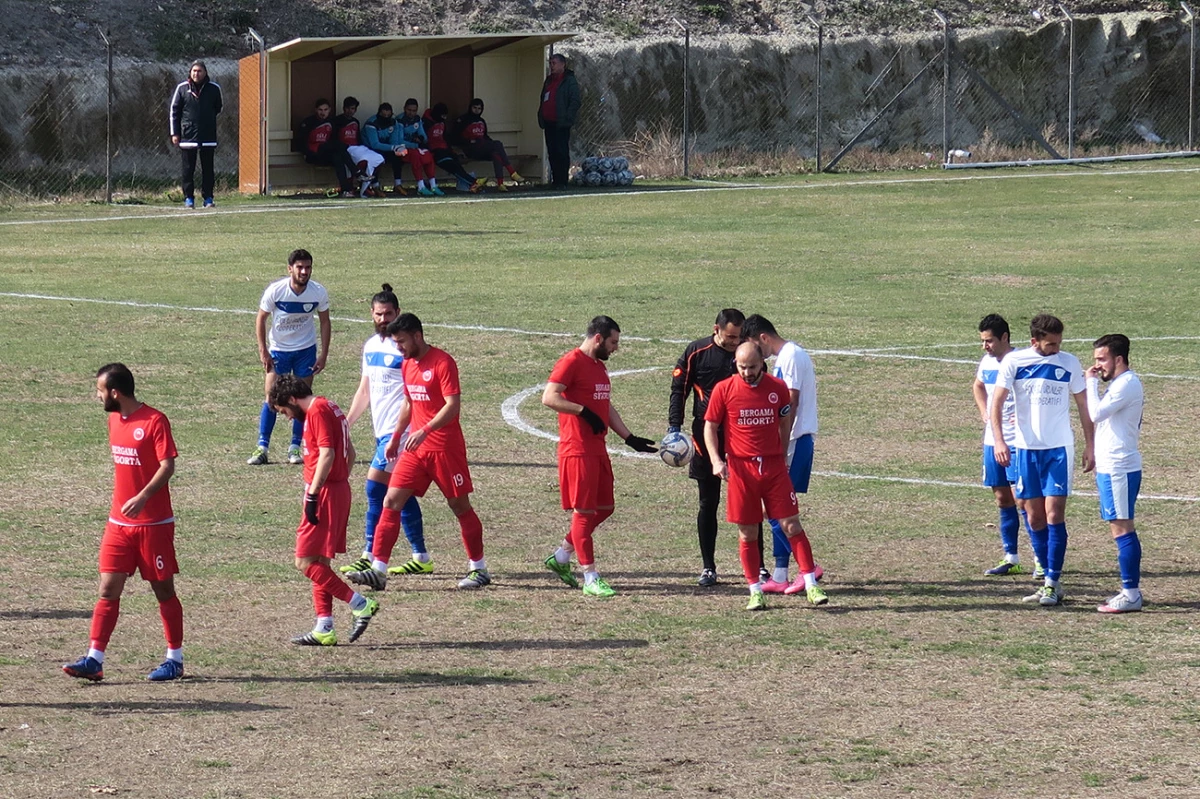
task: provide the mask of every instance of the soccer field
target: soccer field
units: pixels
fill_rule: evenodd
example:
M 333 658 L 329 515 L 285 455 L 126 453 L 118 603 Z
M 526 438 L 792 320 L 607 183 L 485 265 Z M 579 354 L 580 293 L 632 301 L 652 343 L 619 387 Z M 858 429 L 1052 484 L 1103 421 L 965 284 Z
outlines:
M 1200 171 L 1181 167 L 868 180 L 846 176 L 735 187 L 424 202 L 227 200 L 212 214 L 157 206 L 0 208 L 0 393 L 9 404 L 0 457 L 0 796 L 400 797 L 725 795 L 1053 797 L 1198 795 L 1197 737 L 1200 474 L 1196 468 L 1200 325 Z M 380 615 L 359 643 L 314 651 L 287 642 L 312 624 L 309 582 L 291 566 L 302 489 L 299 468 L 282 463 L 288 430 L 277 425 L 269 467 L 248 467 L 262 394 L 252 323 L 259 296 L 297 246 L 309 249 L 332 301 L 333 348 L 315 389 L 347 408 L 357 385 L 371 297 L 385 281 L 425 323 L 427 340 L 457 357 L 463 384 L 463 422 L 493 585 L 477 593 L 454 589 L 467 564 L 455 522 L 435 490 L 423 502 L 434 575 L 391 578 Z M 800 506 L 831 600 L 819 610 L 794 597 L 770 597 L 768 613 L 747 614 L 734 527 L 720 529 L 717 589 L 698 589 L 694 484 L 653 457 L 635 456 L 612 435 L 618 509 L 596 536 L 597 562 L 618 596 L 595 601 L 565 587 L 541 564 L 567 528 L 558 498 L 553 415 L 539 405 L 537 387 L 595 314 L 614 316 L 624 333 L 612 360 L 613 402 L 636 435 L 664 434 L 671 368 L 686 342 L 709 333 L 719 308 L 764 314 L 814 355 L 821 413 L 812 487 Z M 978 485 L 980 424 L 971 396 L 981 316 L 1003 313 L 1021 345 L 1031 316 L 1046 310 L 1066 322 L 1064 348 L 1090 363 L 1092 339 L 1116 331 L 1133 338 L 1131 362 L 1146 384 L 1143 499 L 1138 506 L 1146 612 L 1107 618 L 1094 608 L 1119 588 L 1113 543 L 1098 516 L 1091 477 L 1076 469 L 1062 608 L 1022 605 L 1029 577 L 984 578 L 1000 555 L 992 493 Z M 162 657 L 162 628 L 150 589 L 131 579 L 100 684 L 74 682 L 58 669 L 85 651 L 112 475 L 94 370 L 118 359 L 135 371 L 138 398 L 169 414 L 180 453 L 173 483 L 188 679 L 151 685 L 143 677 Z M 361 544 L 367 420 L 358 423 L 350 552 Z

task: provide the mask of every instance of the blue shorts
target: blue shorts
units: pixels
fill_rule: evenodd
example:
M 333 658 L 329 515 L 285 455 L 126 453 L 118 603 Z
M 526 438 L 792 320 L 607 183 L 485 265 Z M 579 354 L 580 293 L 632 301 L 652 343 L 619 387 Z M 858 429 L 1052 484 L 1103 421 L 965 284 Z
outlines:
M 793 439 L 789 447 L 788 460 L 788 468 L 790 480 L 794 491 L 799 494 L 806 494 L 810 483 L 814 453 L 814 439 L 812 434 L 807 434 L 797 439 Z
M 1013 449 L 1011 453 L 1017 465 L 1017 479 L 1014 496 L 1019 499 L 1032 499 L 1070 495 L 1073 456 L 1066 446 L 1052 449 L 1038 450 Z
M 1099 494 L 1100 514 L 1103 521 L 1134 520 L 1134 507 L 1139 493 L 1142 474 L 1141 470 L 1133 472 L 1110 474 L 1096 473 L 1096 482 Z
M 1008 467 L 1002 467 L 995 461 L 994 449 L 993 445 L 984 445 L 982 459 L 982 482 L 985 487 L 1008 487 L 1017 482 L 1017 473 L 1015 451 L 1010 448 L 1010 463 Z
M 394 470 L 397 460 L 388 461 L 385 455 L 385 451 L 393 435 L 391 432 L 383 436 L 376 439 L 376 447 L 374 455 L 369 468 L 383 471 L 390 474 Z
M 304 378 L 312 376 L 316 362 L 317 348 L 315 344 L 308 348 L 296 351 L 278 351 L 272 350 L 270 354 L 272 358 L 275 374 L 292 374 L 297 377 Z

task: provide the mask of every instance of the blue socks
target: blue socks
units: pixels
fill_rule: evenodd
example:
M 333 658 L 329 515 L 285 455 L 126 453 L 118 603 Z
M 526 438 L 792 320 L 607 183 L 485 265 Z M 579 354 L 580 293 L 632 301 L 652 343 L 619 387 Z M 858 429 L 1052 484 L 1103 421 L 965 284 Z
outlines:
M 1068 537 L 1065 523 L 1047 525 L 1048 539 L 1048 545 L 1047 550 L 1048 560 L 1044 561 L 1047 578 L 1056 582 L 1060 579 L 1064 563 Z
M 1027 528 L 1032 548 L 1036 557 L 1038 562 L 1042 564 L 1044 568 L 1048 570 L 1048 529 L 1034 530 L 1031 528 Z
M 778 520 L 771 519 L 769 523 L 772 531 L 773 549 L 775 568 L 788 569 L 793 554 L 791 545 L 783 531 Z
M 364 552 L 371 552 L 373 548 L 373 542 L 376 528 L 383 508 L 383 504 L 388 488 L 388 484 L 367 479 L 365 486 L 365 492 L 367 500 L 367 507 L 365 517 L 364 539 L 365 541 Z
M 1136 530 L 1120 536 L 1115 539 L 1118 561 L 1123 589 L 1139 589 L 1140 578 L 1141 546 Z
M 1020 527 L 1020 518 L 1016 506 L 999 507 L 999 532 L 1004 552 L 1008 555 L 1016 555 L 1018 551 L 1018 538 Z
M 277 418 L 277 414 L 265 400 L 260 413 L 258 446 L 264 447 L 268 447 L 273 429 Z
M 411 546 L 413 553 L 427 553 L 423 529 L 423 515 L 416 496 L 411 496 L 401 510 L 401 525 L 404 533 Z M 379 505 L 382 507 L 382 498 Z M 386 486 L 384 488 L 386 494 Z
M 292 431 L 291 446 L 300 446 L 303 434 L 303 422 L 296 420 L 292 420 Z

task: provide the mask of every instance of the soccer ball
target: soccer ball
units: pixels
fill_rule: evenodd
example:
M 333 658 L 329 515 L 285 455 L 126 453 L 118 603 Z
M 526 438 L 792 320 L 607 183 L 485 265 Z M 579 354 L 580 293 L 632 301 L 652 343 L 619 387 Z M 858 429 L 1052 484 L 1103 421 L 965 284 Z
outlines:
M 587 157 L 582 161 L 581 166 L 582 170 L 586 173 L 593 173 L 598 171 L 599 167 L 599 159 L 595 157 Z
M 586 186 L 600 186 L 603 178 L 599 172 L 591 171 L 584 174 L 584 182 Z
M 629 163 L 627 157 L 615 157 L 612 159 L 613 163 L 613 169 L 618 172 L 626 170 L 629 168 Z
M 659 454 L 664 463 L 672 467 L 681 467 L 691 462 L 695 452 L 693 443 L 690 437 L 680 432 L 670 432 L 664 437 L 659 445 Z
M 631 186 L 634 181 L 634 175 L 632 171 L 626 169 L 619 172 L 617 184 L 621 186 Z
M 605 173 L 613 171 L 614 168 L 613 159 L 606 157 L 599 159 L 598 166 L 598 171 Z
M 618 182 L 618 173 L 611 171 L 602 173 L 601 178 L 601 184 L 604 186 L 616 186 Z

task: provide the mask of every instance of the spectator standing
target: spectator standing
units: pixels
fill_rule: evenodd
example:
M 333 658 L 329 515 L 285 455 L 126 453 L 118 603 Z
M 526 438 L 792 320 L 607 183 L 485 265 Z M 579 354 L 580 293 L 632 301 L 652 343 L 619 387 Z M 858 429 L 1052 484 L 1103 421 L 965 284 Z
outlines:
M 205 63 L 197 59 L 190 67 L 188 79 L 176 86 L 170 105 L 170 134 L 172 144 L 180 148 L 182 162 L 181 183 L 186 208 L 194 208 L 194 176 L 198 158 L 201 166 L 201 188 L 204 207 L 213 207 L 215 182 L 214 157 L 217 144 L 217 115 L 221 113 L 223 101 L 220 85 L 210 80 Z
M 550 73 L 543 84 L 538 111 L 538 122 L 544 133 L 552 186 L 556 188 L 568 188 L 570 160 L 570 130 L 577 118 L 581 102 L 579 87 L 573 70 L 568 69 L 565 57 L 556 53 L 550 56 L 549 63 Z

